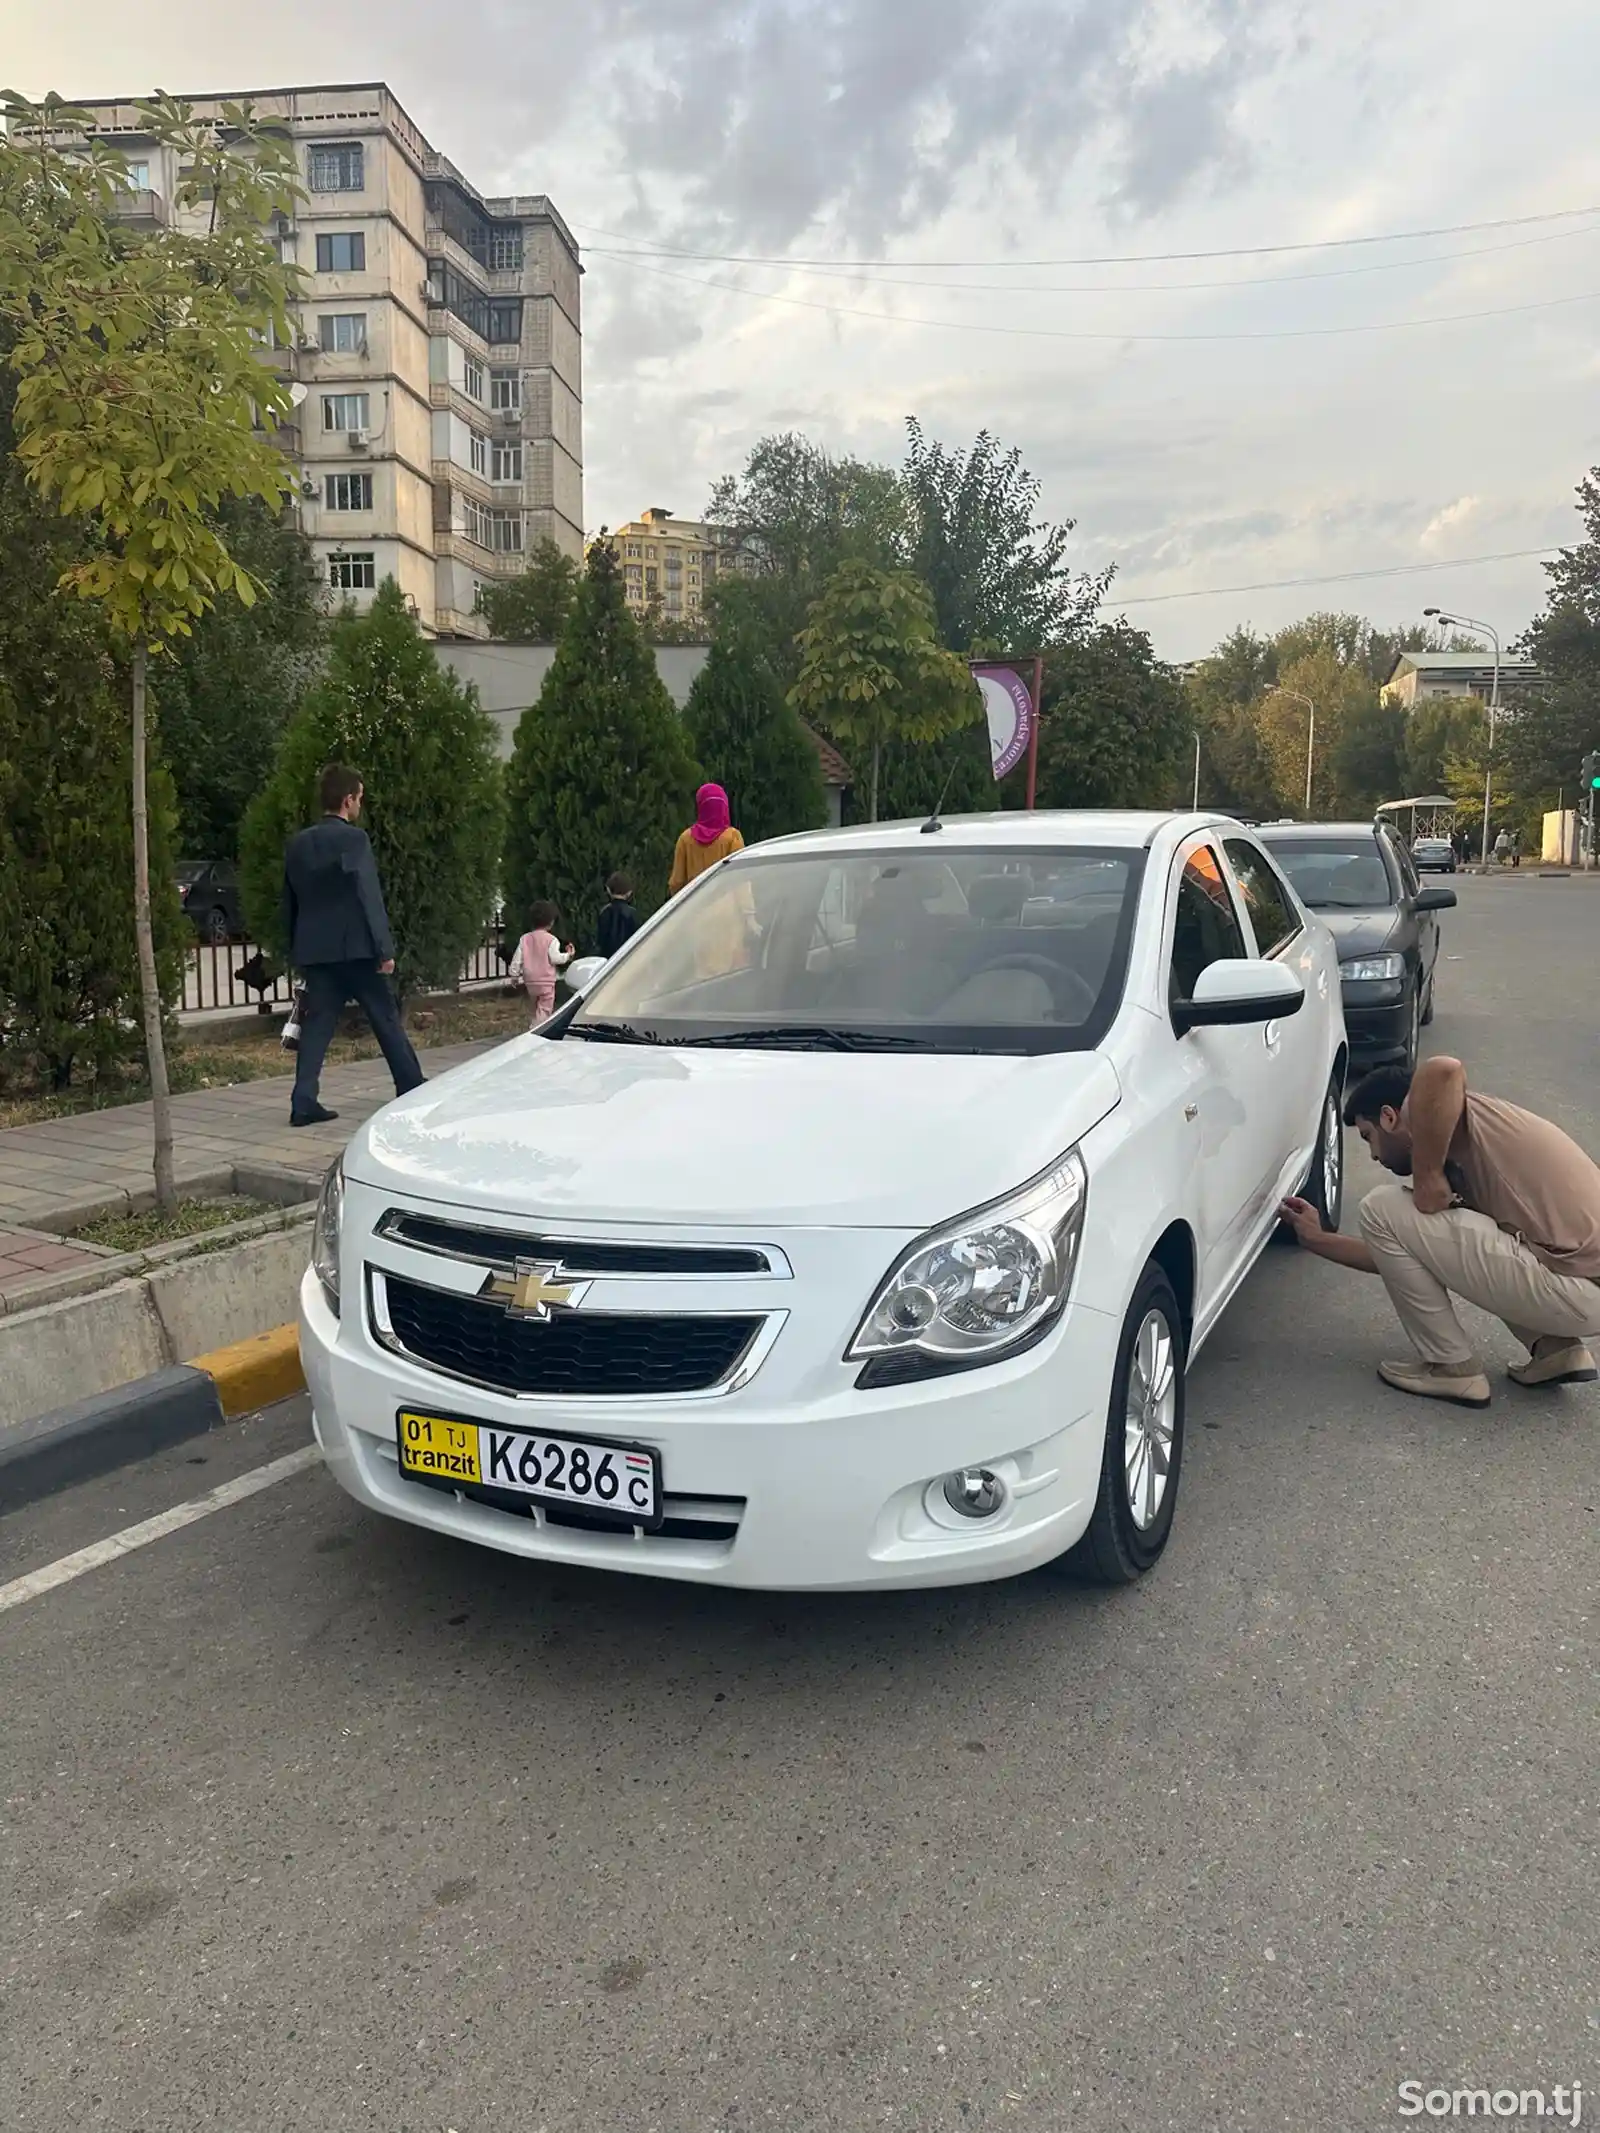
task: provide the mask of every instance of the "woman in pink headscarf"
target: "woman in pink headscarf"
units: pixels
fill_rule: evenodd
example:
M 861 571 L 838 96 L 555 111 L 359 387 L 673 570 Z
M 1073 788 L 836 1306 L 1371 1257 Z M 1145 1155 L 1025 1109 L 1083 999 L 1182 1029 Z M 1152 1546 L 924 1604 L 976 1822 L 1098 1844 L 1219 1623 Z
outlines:
M 669 882 L 669 895 L 675 895 L 723 859 L 744 849 L 743 835 L 731 824 L 728 796 L 720 785 L 708 782 L 697 791 L 697 820 L 678 837 Z M 694 952 L 697 973 L 704 977 L 715 977 L 747 966 L 755 914 L 746 885 L 738 893 L 707 913 L 696 935 Z
M 674 895 L 719 861 L 745 848 L 741 833 L 732 826 L 728 798 L 720 784 L 708 783 L 699 788 L 696 797 L 697 821 L 678 836 L 669 882 L 669 895 Z

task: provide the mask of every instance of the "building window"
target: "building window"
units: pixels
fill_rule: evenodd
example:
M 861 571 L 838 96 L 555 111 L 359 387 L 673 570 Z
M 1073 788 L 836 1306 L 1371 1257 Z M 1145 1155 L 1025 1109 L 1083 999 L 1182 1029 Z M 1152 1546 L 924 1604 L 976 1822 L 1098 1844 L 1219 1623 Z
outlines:
M 647 589 L 653 592 L 657 589 L 659 580 L 659 573 L 656 569 L 647 567 L 645 571 L 645 581 Z
M 360 191 L 364 186 L 363 149 L 361 143 L 313 144 L 308 153 L 308 182 L 310 191 L 317 193 Z
M 148 161 L 129 161 L 126 166 L 126 184 L 128 191 L 150 191 L 150 167 Z
M 323 352 L 342 353 L 365 353 L 367 337 L 367 314 L 323 314 L 318 321 L 319 343 Z
M 357 552 L 335 551 L 328 557 L 328 582 L 332 589 L 350 591 L 376 589 L 375 553 L 371 551 Z
M 493 344 L 512 344 L 520 342 L 522 331 L 522 306 L 520 300 L 491 301 L 485 306 L 487 314 L 485 339 Z
M 486 263 L 491 270 L 502 271 L 520 270 L 523 265 L 523 232 L 520 224 L 507 227 L 497 226 L 489 231 Z
M 484 396 L 484 368 L 479 360 L 469 355 L 465 357 L 464 368 L 463 389 L 466 395 L 481 404 Z
M 493 369 L 490 374 L 490 406 L 496 410 L 518 410 L 522 405 L 521 376 L 520 371 L 508 369 Z
M 524 545 L 523 518 L 521 512 L 493 511 L 488 514 L 491 534 L 489 545 L 499 553 L 521 553 Z
M 363 231 L 318 234 L 316 241 L 316 270 L 321 273 L 366 271 L 365 238 Z
M 323 395 L 323 429 L 332 432 L 364 430 L 369 427 L 369 395 L 365 392 Z
M 626 548 L 626 553 L 629 558 L 639 558 L 642 553 L 641 545 L 635 542 L 629 542 Z
M 469 432 L 469 451 L 471 471 L 480 476 L 486 476 L 488 469 L 488 442 L 485 436 L 475 432 Z
M 370 473 L 332 474 L 325 477 L 325 508 L 337 511 L 370 511 L 373 507 L 373 479 Z
M 523 448 L 520 440 L 510 441 L 495 440 L 492 449 L 492 479 L 496 482 L 521 482 L 523 475 Z

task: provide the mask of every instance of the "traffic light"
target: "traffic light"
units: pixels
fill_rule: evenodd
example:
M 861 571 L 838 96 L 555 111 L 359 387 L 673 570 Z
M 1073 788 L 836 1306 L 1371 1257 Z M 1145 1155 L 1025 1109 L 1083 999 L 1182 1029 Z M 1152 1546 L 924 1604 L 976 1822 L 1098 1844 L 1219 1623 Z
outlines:
M 1584 757 L 1582 767 L 1582 777 L 1584 788 L 1589 791 L 1600 791 L 1600 752 L 1591 752 Z

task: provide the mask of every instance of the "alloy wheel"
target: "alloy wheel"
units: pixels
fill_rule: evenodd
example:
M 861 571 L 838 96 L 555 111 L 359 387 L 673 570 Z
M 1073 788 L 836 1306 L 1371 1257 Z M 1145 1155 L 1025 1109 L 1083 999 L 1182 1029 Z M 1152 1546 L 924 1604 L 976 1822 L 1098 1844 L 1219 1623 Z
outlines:
M 1165 1498 L 1170 1474 L 1177 1404 L 1177 1362 L 1171 1329 L 1162 1310 L 1151 1308 L 1142 1319 L 1130 1358 L 1125 1416 L 1124 1457 L 1128 1504 L 1135 1526 L 1143 1533 L 1155 1524 Z
M 1337 1095 L 1330 1089 L 1325 1105 L 1322 1152 L 1322 1179 L 1324 1212 L 1332 1216 L 1340 1204 L 1344 1147 L 1342 1118 Z

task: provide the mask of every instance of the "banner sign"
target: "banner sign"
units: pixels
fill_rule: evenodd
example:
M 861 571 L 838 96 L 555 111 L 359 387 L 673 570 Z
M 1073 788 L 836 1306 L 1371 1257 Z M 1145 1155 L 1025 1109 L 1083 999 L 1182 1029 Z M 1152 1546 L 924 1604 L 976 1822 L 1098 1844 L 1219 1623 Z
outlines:
M 1034 727 L 1035 712 L 1031 690 L 1012 667 L 974 665 L 972 670 L 982 696 L 990 741 L 993 777 L 998 781 L 1008 774 L 1027 754 Z

